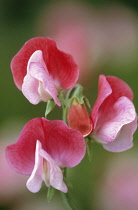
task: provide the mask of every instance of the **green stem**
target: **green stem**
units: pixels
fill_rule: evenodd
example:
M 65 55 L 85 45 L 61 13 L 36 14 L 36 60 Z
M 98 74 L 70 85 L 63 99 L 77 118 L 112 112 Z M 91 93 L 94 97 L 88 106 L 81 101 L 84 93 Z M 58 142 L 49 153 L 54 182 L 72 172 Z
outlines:
M 69 188 L 67 193 L 62 193 L 62 195 L 66 204 L 70 210 L 79 210 L 79 208 L 77 208 L 72 198 L 70 191 L 70 190 Z M 60 94 L 60 99 L 62 106 L 63 114 L 62 118 L 65 123 L 67 123 L 67 118 L 68 104 L 66 104 L 64 99 L 62 94 L 61 96 Z M 67 181 L 67 168 L 64 168 L 63 172 L 63 176 L 66 181 Z
M 70 210 L 79 210 L 79 209 L 76 205 L 74 201 L 71 197 L 71 192 L 70 194 L 69 188 L 67 193 L 62 193 L 64 200 L 66 204 Z M 67 179 L 67 168 L 64 168 L 64 170 L 63 174 L 65 179 Z

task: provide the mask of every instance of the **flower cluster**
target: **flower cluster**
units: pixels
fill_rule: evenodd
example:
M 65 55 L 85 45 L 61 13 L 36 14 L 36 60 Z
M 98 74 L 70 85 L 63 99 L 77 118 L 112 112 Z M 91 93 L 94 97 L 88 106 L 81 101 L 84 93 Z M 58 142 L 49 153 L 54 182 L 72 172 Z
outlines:
M 31 192 L 39 192 L 43 181 L 47 187 L 52 187 L 66 193 L 68 190 L 67 185 L 64 179 L 64 172 L 67 167 L 73 167 L 80 163 L 84 157 L 86 152 L 86 144 L 90 141 L 95 141 L 102 144 L 105 149 L 114 152 L 119 152 L 133 147 L 133 134 L 137 127 L 137 115 L 132 101 L 133 97 L 133 93 L 129 86 L 124 82 L 116 77 L 100 75 L 98 87 L 98 95 L 92 109 L 87 98 L 83 94 L 83 87 L 76 85 L 79 75 L 79 69 L 72 56 L 59 50 L 56 45 L 55 41 L 49 38 L 37 37 L 28 41 L 15 56 L 10 63 L 14 81 L 18 89 L 22 91 L 23 95 L 33 104 L 37 104 L 41 101 L 47 102 L 46 114 L 45 118 L 35 118 L 31 120 L 24 126 L 16 143 L 9 145 L 6 149 L 6 158 L 12 168 L 18 172 L 23 174 L 30 175 L 26 185 Z M 46 118 L 48 113 L 51 112 L 55 105 L 62 106 L 63 110 L 63 117 L 64 121 L 60 120 L 55 120 L 51 121 Z M 65 96 L 62 91 L 65 89 L 69 89 Z M 91 110 L 89 115 L 87 110 L 88 106 Z

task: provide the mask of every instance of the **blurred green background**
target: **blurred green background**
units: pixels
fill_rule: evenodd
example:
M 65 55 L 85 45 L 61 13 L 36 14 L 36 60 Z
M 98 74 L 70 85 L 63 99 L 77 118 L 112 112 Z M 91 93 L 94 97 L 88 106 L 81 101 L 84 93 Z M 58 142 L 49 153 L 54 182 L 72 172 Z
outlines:
M 59 7 L 64 9 L 64 4 L 68 2 L 72 3 L 73 9 L 74 1 L 56 1 L 44 0 L 40 1 L 32 0 L 1 0 L 0 3 L 0 53 L 1 61 L 0 59 L 1 72 L 0 76 L 1 96 L 0 133 L 0 145 L 4 147 L 10 143 L 15 142 L 18 137 L 20 131 L 26 122 L 33 118 L 44 116 L 46 103 L 42 103 L 35 105 L 30 104 L 27 99 L 23 96 L 22 92 L 18 90 L 13 81 L 10 66 L 11 59 L 28 39 L 38 36 L 50 36 L 53 32 L 50 27 L 53 23 L 50 22 L 50 14 L 55 13 L 51 10 Z M 81 6 L 81 10 L 85 6 L 89 11 L 89 15 L 84 13 L 80 21 L 82 21 L 84 16 L 89 16 L 89 29 L 91 26 L 94 35 L 89 37 L 89 42 L 94 42 L 94 48 L 92 48 L 92 65 L 88 67 L 84 70 L 89 72 L 84 82 L 80 81 L 85 86 L 85 93 L 92 105 L 96 99 L 97 91 L 97 87 L 99 74 L 111 75 L 119 77 L 129 84 L 134 93 L 134 103 L 137 111 L 138 109 L 137 87 L 138 67 L 138 4 L 136 0 L 92 0 L 75 1 L 75 3 L 74 9 Z M 137 131 L 134 136 L 134 147 L 128 151 L 119 154 L 106 151 L 99 145 L 95 143 L 92 148 L 93 160 L 89 162 L 87 154 L 81 164 L 72 169 L 69 169 L 69 178 L 73 186 L 71 193 L 74 200 L 76 200 L 80 210 L 93 210 L 111 209 L 105 204 L 99 205 L 102 200 L 100 193 L 102 190 L 103 185 L 102 181 L 108 171 L 108 165 L 112 164 L 112 159 L 119 161 L 125 155 L 133 156 L 134 154 L 138 161 L 138 145 L 137 141 L 138 135 Z M 10 197 L 7 192 L 3 197 L 3 192 L 4 188 L 0 189 L 0 210 L 11 210 L 48 209 L 67 209 L 58 191 L 53 199 L 49 204 L 46 198 L 46 190 L 45 186 L 38 194 L 31 194 L 25 187 L 25 179 L 20 192 Z M 61 119 L 61 113 L 58 107 L 49 115 L 49 119 Z M 0 176 L 1 181 L 8 185 L 7 177 Z M 110 33 L 113 28 L 117 32 L 117 36 Z M 115 42 L 121 38 L 121 39 L 126 40 L 121 47 L 122 42 Z M 108 30 L 102 35 L 105 23 Z M 108 40 L 116 43 L 115 46 L 109 45 Z M 106 21 L 112 20 L 113 14 L 113 22 L 107 25 Z M 99 41 L 95 42 L 100 32 L 101 34 Z M 63 13 L 61 8 L 61 15 L 64 20 L 64 12 Z M 0 166 L 3 164 L 2 157 L 0 160 Z M 124 24 L 126 32 L 122 33 Z M 135 175 L 138 177 L 138 170 Z M 132 204 L 132 210 L 135 209 Z M 19 175 L 18 179 L 23 176 Z M 70 18 L 72 16 L 70 11 Z

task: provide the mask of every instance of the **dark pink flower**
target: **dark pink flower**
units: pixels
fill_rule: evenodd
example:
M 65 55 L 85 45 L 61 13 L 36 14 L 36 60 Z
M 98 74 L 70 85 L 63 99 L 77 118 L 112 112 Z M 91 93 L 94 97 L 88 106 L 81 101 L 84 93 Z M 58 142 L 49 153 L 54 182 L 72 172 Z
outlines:
M 17 142 L 11 145 L 6 148 L 6 157 L 11 167 L 19 173 L 31 175 L 27 182 L 27 188 L 32 192 L 37 192 L 41 189 L 42 181 L 44 181 L 47 187 L 52 186 L 60 191 L 67 192 L 67 188 L 63 180 L 63 176 L 61 168 L 66 167 L 73 167 L 80 163 L 85 154 L 85 142 L 80 132 L 76 130 L 68 128 L 68 126 L 62 121 L 58 120 L 50 121 L 44 118 L 35 118 L 27 123 L 24 127 Z
M 49 38 L 37 37 L 29 40 L 25 44 L 20 50 L 14 57 L 11 62 L 11 67 L 14 80 L 15 84 L 23 93 L 28 100 L 33 104 L 39 103 L 40 99 L 46 102 L 51 98 L 53 98 L 56 104 L 60 106 L 60 103 L 58 99 L 58 89 L 69 89 L 75 84 L 78 79 L 79 74 L 79 70 L 77 65 L 73 60 L 72 56 L 59 50 L 56 45 L 55 41 Z
M 98 92 L 98 96 L 96 101 L 92 109 L 90 116 L 90 120 L 91 126 L 94 130 L 91 130 L 91 135 L 93 139 L 102 144 L 104 148 L 110 151 L 117 152 L 125 150 L 131 148 L 133 145 L 133 134 L 137 127 L 137 117 L 136 113 L 135 108 L 132 102 L 133 97 L 133 93 L 129 86 L 124 82 L 122 80 L 112 76 L 108 76 L 100 75 L 99 79 Z M 79 128 L 81 124 L 80 132 L 85 136 L 82 131 L 82 127 L 86 127 L 85 121 L 84 119 L 79 121 L 78 115 L 76 123 L 80 124 L 76 126 Z M 84 115 L 84 108 L 80 114 Z M 69 109 L 68 115 L 73 115 L 71 113 Z M 69 122 L 70 127 L 73 127 L 72 123 Z M 72 117 L 68 117 L 69 120 Z M 75 114 L 74 117 L 75 120 Z M 72 105 L 71 108 L 72 110 Z M 87 126 L 88 128 L 88 123 Z

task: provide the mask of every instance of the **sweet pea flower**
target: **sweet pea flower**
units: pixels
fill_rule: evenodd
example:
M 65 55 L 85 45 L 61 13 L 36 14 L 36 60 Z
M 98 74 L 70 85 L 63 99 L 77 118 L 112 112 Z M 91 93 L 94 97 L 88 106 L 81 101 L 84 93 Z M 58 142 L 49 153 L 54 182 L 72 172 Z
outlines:
M 50 121 L 44 118 L 34 118 L 27 123 L 24 127 L 17 142 L 11 145 L 6 148 L 6 157 L 9 164 L 14 170 L 22 174 L 31 175 L 26 184 L 28 189 L 32 192 L 38 192 L 42 185 L 43 180 L 47 187 L 51 186 L 57 189 L 66 193 L 67 191 L 67 187 L 63 180 L 62 167 L 73 167 L 80 163 L 85 154 L 85 142 L 80 132 L 76 130 L 70 128 L 62 121 L 58 120 Z
M 136 113 L 135 108 L 132 102 L 133 96 L 133 92 L 127 84 L 117 77 L 100 75 L 99 79 L 98 90 L 98 96 L 90 114 L 90 121 L 89 116 L 85 114 L 86 110 L 84 107 L 84 104 L 77 105 L 77 103 L 73 109 L 74 104 L 72 104 L 68 112 L 68 116 L 67 116 L 69 125 L 71 128 L 78 129 L 85 136 L 90 135 L 93 139 L 102 144 L 105 149 L 114 152 L 119 152 L 131 148 L 133 145 L 133 134 L 137 127 L 137 117 Z M 78 110 L 75 115 L 72 109 Z M 84 130 L 87 126 L 87 130 L 84 134 Z M 82 121 L 81 116 L 84 116 Z M 80 108 L 81 105 L 81 110 Z
M 49 38 L 40 37 L 36 37 L 29 40 L 25 44 L 20 50 L 14 57 L 11 62 L 11 67 L 14 81 L 16 85 L 22 92 L 27 99 L 33 104 L 38 104 L 41 99 L 46 102 L 50 99 L 53 98 L 56 104 L 59 106 L 61 105 L 58 96 L 58 89 L 69 89 L 75 84 L 78 79 L 79 74 L 79 70 L 77 65 L 73 59 L 72 56 L 59 50 L 56 45 L 55 41 Z

